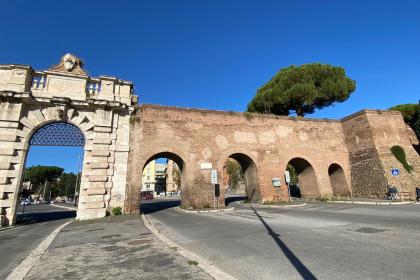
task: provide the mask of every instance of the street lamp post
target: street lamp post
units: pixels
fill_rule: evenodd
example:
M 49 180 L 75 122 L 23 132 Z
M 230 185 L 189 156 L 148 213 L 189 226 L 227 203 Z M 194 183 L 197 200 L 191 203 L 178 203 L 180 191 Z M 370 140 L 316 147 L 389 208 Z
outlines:
M 78 158 L 78 167 L 76 181 L 74 195 L 74 206 L 77 206 L 77 202 L 76 197 L 78 192 L 77 191 L 79 183 L 80 166 L 82 155 L 79 155 Z

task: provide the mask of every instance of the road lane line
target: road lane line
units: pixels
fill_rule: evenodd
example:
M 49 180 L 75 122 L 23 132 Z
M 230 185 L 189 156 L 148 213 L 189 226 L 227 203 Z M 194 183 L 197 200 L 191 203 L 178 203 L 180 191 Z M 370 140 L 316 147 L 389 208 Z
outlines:
M 33 250 L 14 270 L 7 276 L 6 280 L 19 280 L 23 279 L 32 268 L 39 260 L 43 255 L 50 245 L 62 228 L 63 228 L 73 221 L 72 220 L 65 223 L 58 227 L 53 231 Z
M 232 276 L 222 271 L 211 264 L 205 259 L 201 257 L 190 251 L 185 250 L 183 247 L 177 244 L 158 231 L 158 230 L 153 224 L 149 222 L 148 218 L 144 214 L 140 214 L 143 220 L 146 227 L 156 236 L 170 248 L 179 248 L 175 251 L 188 260 L 193 260 L 198 262 L 197 266 L 205 272 L 212 277 L 217 280 L 236 280 Z

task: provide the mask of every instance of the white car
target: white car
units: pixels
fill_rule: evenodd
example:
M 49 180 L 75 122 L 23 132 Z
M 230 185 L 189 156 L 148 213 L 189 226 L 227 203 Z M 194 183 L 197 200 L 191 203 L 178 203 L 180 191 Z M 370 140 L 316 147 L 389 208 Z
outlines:
M 31 202 L 27 200 L 23 200 L 23 202 L 22 200 L 20 205 L 23 206 L 31 205 Z

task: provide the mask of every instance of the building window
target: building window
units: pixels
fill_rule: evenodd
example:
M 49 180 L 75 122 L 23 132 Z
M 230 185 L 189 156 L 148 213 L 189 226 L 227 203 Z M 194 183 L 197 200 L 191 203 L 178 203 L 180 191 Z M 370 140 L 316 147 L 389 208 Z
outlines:
M 146 189 L 150 189 L 150 184 L 146 184 Z
M 150 176 L 147 176 L 147 180 L 149 181 L 150 180 Z

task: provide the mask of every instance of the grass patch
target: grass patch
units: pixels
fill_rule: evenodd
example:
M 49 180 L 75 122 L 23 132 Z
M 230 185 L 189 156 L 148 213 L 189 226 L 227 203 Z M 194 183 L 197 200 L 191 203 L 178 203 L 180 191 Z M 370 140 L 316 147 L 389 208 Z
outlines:
M 198 266 L 196 265 L 200 264 L 198 262 L 193 260 L 189 260 L 188 263 L 190 265 Z
M 265 201 L 261 204 L 266 205 L 276 205 L 289 203 L 288 201 L 280 200 L 276 200 L 272 201 Z
M 331 197 L 327 196 L 322 196 L 320 199 L 320 201 L 325 202 L 331 201 L 332 200 Z

